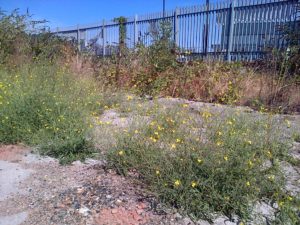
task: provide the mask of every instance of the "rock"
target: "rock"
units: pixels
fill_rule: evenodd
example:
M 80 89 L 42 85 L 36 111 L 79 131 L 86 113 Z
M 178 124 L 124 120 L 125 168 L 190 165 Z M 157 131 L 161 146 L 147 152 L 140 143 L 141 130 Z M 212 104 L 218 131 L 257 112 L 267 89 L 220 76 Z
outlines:
M 182 216 L 178 213 L 177 212 L 174 216 L 176 220 L 178 220 L 182 219 Z
M 122 200 L 118 199 L 115 201 L 115 204 L 119 206 L 123 203 Z
M 203 220 L 198 220 L 196 223 L 196 225 L 209 225 L 211 224 L 207 221 Z
M 236 225 L 236 223 L 230 221 L 228 217 L 222 216 L 220 217 L 219 217 L 213 221 L 213 224 L 216 225 Z
M 116 209 L 112 209 L 111 212 L 113 214 L 115 214 L 119 211 Z
M 111 199 L 112 197 L 112 195 L 106 195 L 107 200 L 108 199 Z
M 88 216 L 90 213 L 90 209 L 84 206 L 79 209 L 79 213 L 85 216 Z
M 181 224 L 184 225 L 194 225 L 194 222 L 189 218 L 185 218 L 183 219 Z
M 137 209 L 136 211 L 138 215 L 140 215 L 145 211 L 141 209 Z
M 82 166 L 84 164 L 79 160 L 75 161 L 71 164 L 74 166 Z
M 300 174 L 296 167 L 294 167 L 290 164 L 286 162 L 281 162 L 280 165 L 285 175 L 286 179 L 286 184 L 285 189 L 291 193 L 291 195 L 292 195 L 296 196 L 300 194 Z

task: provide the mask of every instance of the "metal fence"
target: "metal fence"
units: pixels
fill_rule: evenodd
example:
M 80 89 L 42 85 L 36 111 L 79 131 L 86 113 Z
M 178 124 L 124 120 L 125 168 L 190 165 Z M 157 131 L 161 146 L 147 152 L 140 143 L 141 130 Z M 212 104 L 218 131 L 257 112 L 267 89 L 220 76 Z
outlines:
M 261 58 L 270 47 L 285 48 L 287 44 L 278 28 L 283 25 L 287 26 L 291 26 L 295 29 L 300 29 L 297 13 L 297 5 L 299 8 L 299 0 L 228 0 L 209 4 L 200 5 L 189 7 L 179 8 L 169 11 L 150 14 L 128 18 L 125 24 L 126 30 L 126 46 L 130 49 L 134 49 L 137 44 L 142 44 L 149 47 L 153 42 L 153 33 L 160 25 L 164 21 L 169 21 L 172 26 L 172 37 L 183 56 L 188 54 L 191 57 L 210 57 L 225 60 L 245 60 L 249 61 Z M 98 23 L 86 25 L 78 25 L 73 27 L 63 28 L 57 28 L 54 32 L 61 36 L 72 39 L 78 43 L 79 48 L 83 51 L 93 51 L 98 55 L 108 56 L 118 51 L 119 41 L 119 23 L 113 21 L 103 21 Z

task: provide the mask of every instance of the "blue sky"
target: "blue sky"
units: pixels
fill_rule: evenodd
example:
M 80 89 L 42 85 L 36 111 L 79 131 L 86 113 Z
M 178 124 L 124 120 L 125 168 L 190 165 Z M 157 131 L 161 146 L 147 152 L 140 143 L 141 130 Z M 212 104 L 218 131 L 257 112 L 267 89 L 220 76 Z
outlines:
M 19 8 L 21 12 L 26 12 L 28 7 L 30 13 L 33 14 L 35 19 L 45 19 L 49 21 L 49 26 L 52 28 L 70 26 L 78 24 L 86 24 L 100 21 L 104 19 L 108 20 L 118 16 L 132 16 L 136 14 L 141 15 L 152 12 L 157 12 L 162 10 L 162 0 L 0 0 L 0 8 L 8 12 L 12 11 L 14 9 Z M 166 0 L 166 9 L 173 9 L 180 6 L 189 6 L 199 4 L 203 4 L 206 0 Z

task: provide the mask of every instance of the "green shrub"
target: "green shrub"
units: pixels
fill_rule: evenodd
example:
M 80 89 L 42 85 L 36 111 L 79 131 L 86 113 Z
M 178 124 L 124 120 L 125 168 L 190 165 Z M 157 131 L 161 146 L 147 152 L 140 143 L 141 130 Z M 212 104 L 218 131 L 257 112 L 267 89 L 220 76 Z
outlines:
M 42 153 L 60 158 L 63 162 L 69 159 L 81 158 L 93 152 L 90 132 L 90 114 L 98 105 L 96 101 L 98 97 L 95 92 L 95 87 L 90 81 L 80 80 L 69 74 L 63 69 L 59 69 L 55 66 L 43 65 L 35 65 L 31 64 L 15 71 L 10 71 L 0 70 L 0 120 L 1 124 L 0 129 L 0 142 L 5 144 L 22 142 L 31 145 L 37 145 Z
M 185 112 L 181 109 L 169 112 L 165 112 L 155 115 L 148 125 L 143 124 L 120 139 L 117 148 L 113 149 L 108 156 L 109 163 L 120 173 L 125 175 L 133 173 L 138 175 L 149 188 L 162 201 L 178 208 L 193 217 L 198 218 L 212 219 L 214 213 L 220 213 L 229 216 L 238 215 L 242 221 L 250 220 L 251 211 L 252 207 L 257 200 L 261 200 L 277 202 L 281 206 L 279 214 L 291 219 L 296 217 L 296 212 L 290 209 L 288 214 L 283 213 L 282 207 L 288 204 L 296 204 L 295 200 L 290 200 L 282 190 L 284 179 L 279 169 L 279 161 L 286 153 L 287 148 L 285 144 L 278 141 L 278 134 L 274 133 L 273 122 L 271 118 L 256 119 L 242 115 L 238 112 L 222 116 L 212 113 L 207 110 L 201 113 L 201 120 Z

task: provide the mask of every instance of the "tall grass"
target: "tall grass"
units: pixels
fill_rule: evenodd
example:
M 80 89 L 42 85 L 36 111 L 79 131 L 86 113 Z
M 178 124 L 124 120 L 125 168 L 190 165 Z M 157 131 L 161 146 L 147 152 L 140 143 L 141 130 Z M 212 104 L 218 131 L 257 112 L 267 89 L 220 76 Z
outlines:
M 98 106 L 97 101 L 98 97 L 96 91 L 96 87 L 93 82 L 86 79 L 77 79 L 65 70 L 54 65 L 33 64 L 23 66 L 19 69 L 7 71 L 1 68 L 0 73 L 0 143 L 24 143 L 30 145 L 36 145 L 42 153 L 57 157 L 63 162 L 85 157 L 93 152 L 93 147 L 90 132 L 91 132 L 89 116 L 92 111 Z

